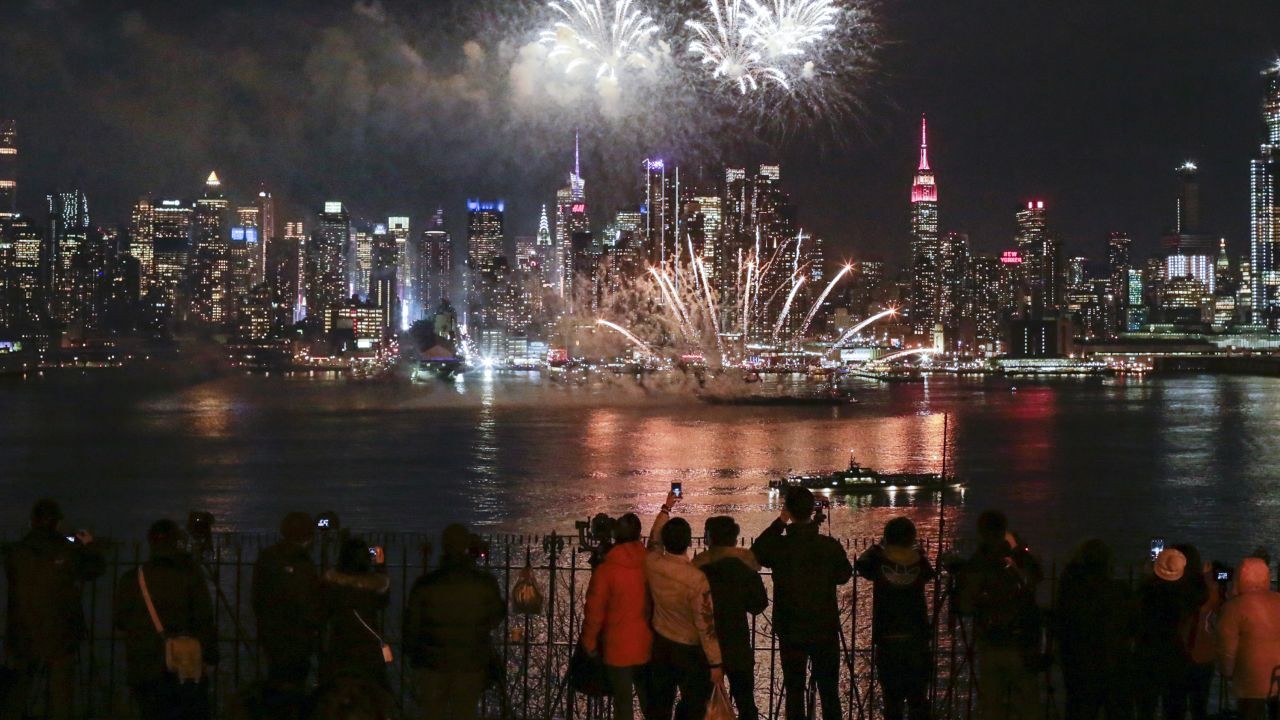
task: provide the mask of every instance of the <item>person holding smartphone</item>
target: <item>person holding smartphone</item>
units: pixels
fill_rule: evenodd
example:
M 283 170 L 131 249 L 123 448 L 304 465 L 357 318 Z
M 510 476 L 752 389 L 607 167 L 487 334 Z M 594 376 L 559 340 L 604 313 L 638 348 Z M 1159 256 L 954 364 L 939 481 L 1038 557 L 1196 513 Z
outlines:
M 74 688 L 75 661 L 85 628 L 82 599 L 84 585 L 101 575 L 105 569 L 104 559 L 95 546 L 93 536 L 84 529 L 68 537 L 59 530 L 63 517 L 59 504 L 46 498 L 34 504 L 30 517 L 30 530 L 25 537 L 7 548 L 5 563 L 8 591 L 8 610 L 5 643 L 8 666 L 16 672 L 15 683 L 9 690 L 7 705 L 0 705 L 3 717 L 22 718 L 38 674 L 47 672 L 51 715 L 56 720 L 71 717 Z
M 389 603 L 390 580 L 385 572 L 379 572 L 372 561 L 367 543 L 361 537 L 349 537 L 342 542 L 336 567 L 327 571 L 322 578 L 321 593 L 325 622 L 321 635 L 323 642 L 320 665 L 320 678 L 322 683 L 343 679 L 364 680 L 389 688 L 387 672 L 389 646 L 382 636 L 382 614 Z

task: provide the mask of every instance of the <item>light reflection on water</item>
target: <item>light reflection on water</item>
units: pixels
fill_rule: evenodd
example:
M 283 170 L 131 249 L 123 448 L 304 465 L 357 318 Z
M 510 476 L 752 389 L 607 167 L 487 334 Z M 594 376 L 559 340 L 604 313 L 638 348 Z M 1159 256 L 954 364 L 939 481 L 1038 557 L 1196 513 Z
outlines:
M 852 452 L 861 463 L 884 470 L 937 471 L 942 463 L 943 413 L 950 413 L 954 468 L 971 483 L 964 493 L 947 496 L 948 526 L 966 534 L 978 510 L 1003 507 L 1032 545 L 1060 555 L 1082 538 L 1096 534 L 1115 541 L 1122 557 L 1139 557 L 1150 535 L 1200 542 L 1209 557 L 1229 558 L 1262 543 L 1276 545 L 1280 490 L 1277 479 L 1280 379 L 1200 376 L 1046 385 L 944 380 L 887 386 L 854 384 L 859 405 L 837 408 L 708 406 L 686 396 L 656 395 L 623 383 L 600 387 L 568 387 L 537 378 L 476 375 L 456 384 L 362 384 L 312 378 L 233 377 L 175 390 L 100 382 L 69 386 L 52 380 L 4 383 L 5 411 L 0 417 L 0 494 L 9 531 L 21 527 L 26 508 L 40 494 L 61 497 L 74 523 L 135 534 L 161 513 L 180 519 L 193 508 L 211 509 L 227 529 L 271 529 L 288 509 L 337 510 L 356 528 L 437 530 L 452 519 L 512 532 L 572 531 L 573 521 L 596 511 L 654 513 L 673 481 L 685 484 L 684 514 L 698 527 L 710 514 L 735 514 L 747 535 L 763 530 L 779 509 L 764 484 L 779 473 L 843 468 Z M 841 500 L 833 512 L 833 531 L 841 535 L 873 536 L 890 517 L 906 513 L 932 534 L 940 505 L 937 493 L 904 493 Z

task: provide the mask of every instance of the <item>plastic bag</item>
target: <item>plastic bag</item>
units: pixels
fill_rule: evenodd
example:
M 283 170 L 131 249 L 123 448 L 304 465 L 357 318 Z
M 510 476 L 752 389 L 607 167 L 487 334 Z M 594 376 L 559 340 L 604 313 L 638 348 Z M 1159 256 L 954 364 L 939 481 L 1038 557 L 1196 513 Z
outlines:
M 511 591 L 512 602 L 515 613 L 521 615 L 538 615 L 542 613 L 544 602 L 543 595 L 533 578 L 530 567 L 525 567 L 521 571 L 518 579 Z
M 723 683 L 719 683 L 715 688 L 711 699 L 708 704 L 705 720 L 736 720 L 736 716 L 726 690 Z

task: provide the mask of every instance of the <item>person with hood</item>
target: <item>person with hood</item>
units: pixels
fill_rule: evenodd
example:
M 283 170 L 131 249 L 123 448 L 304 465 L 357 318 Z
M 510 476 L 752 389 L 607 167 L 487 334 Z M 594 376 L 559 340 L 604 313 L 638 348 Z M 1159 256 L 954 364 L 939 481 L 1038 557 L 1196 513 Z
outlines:
M 649 700 L 649 717 L 653 720 L 671 720 L 674 707 L 676 720 L 702 720 L 714 687 L 723 682 L 722 657 L 709 581 L 704 573 L 692 565 L 688 553 L 692 540 L 691 526 L 682 518 L 669 519 L 672 507 L 680 498 L 671 492 L 653 524 L 645 567 L 646 579 L 652 600 L 654 637 L 651 656 L 652 691 Z M 679 705 L 675 704 L 677 688 L 680 694 Z
M 69 720 L 72 714 L 76 657 L 85 629 L 82 601 L 84 585 L 103 574 L 105 563 L 89 531 L 81 530 L 71 538 L 64 536 L 59 527 L 63 517 L 59 505 L 51 499 L 41 499 L 33 506 L 30 517 L 30 530 L 23 538 L 6 549 L 5 566 L 8 593 L 5 644 L 7 665 L 14 672 L 14 682 L 2 707 L 4 717 L 20 718 L 24 716 L 38 673 L 47 672 L 50 716 L 55 720 Z
M 837 720 L 842 717 L 839 683 L 841 627 L 837 588 L 851 580 L 854 571 L 842 545 L 837 540 L 821 534 L 818 524 L 813 521 L 815 498 L 808 488 L 796 487 L 789 490 L 779 517 L 757 539 L 751 548 L 761 565 L 773 569 L 774 596 L 773 627 L 779 641 L 785 696 L 785 720 L 801 720 L 806 717 L 805 696 L 807 666 L 811 664 L 821 703 L 824 720 Z
M 583 648 L 590 654 L 603 653 L 606 675 L 613 697 L 613 716 L 615 720 L 631 720 L 634 716 L 634 695 L 639 695 L 642 713 L 647 706 L 647 696 L 640 681 L 644 667 L 649 663 L 653 637 L 649 622 L 649 599 L 645 571 L 646 550 L 641 540 L 642 526 L 638 515 L 629 513 L 620 517 L 614 531 L 615 544 L 606 554 L 602 563 L 593 571 L 586 595 L 585 616 L 581 640 Z
M 281 540 L 261 552 L 254 567 L 252 579 L 252 603 L 257 623 L 259 643 L 267 664 L 267 687 L 270 692 L 296 693 L 304 690 L 317 644 L 321 617 L 319 574 L 311 553 L 315 527 L 310 514 L 294 511 L 286 516 L 281 525 Z
M 1037 673 L 1041 668 L 1041 615 L 1036 600 L 1036 589 L 1043 576 L 1039 563 L 1009 530 L 1007 516 L 997 511 L 987 510 L 977 520 L 979 547 L 964 565 L 958 580 L 958 604 L 961 612 L 973 618 L 977 670 L 978 716 L 981 720 L 1029 720 L 1041 714 Z
M 740 529 L 731 516 L 716 516 L 706 520 L 703 533 L 710 548 L 692 558 L 693 565 L 702 569 L 710 584 L 717 632 L 720 644 L 724 670 L 739 720 L 757 720 L 759 713 L 755 701 L 754 651 L 749 617 L 763 612 L 768 604 L 767 593 L 759 573 L 761 566 L 749 548 L 736 547 Z
M 375 568 L 369 548 L 361 537 L 351 537 L 342 541 L 336 566 L 323 574 L 321 585 L 321 595 L 324 621 L 321 636 L 320 681 L 325 684 L 341 678 L 363 679 L 385 685 L 389 683 L 386 670 L 389 648 L 383 639 L 381 628 L 382 611 L 389 605 L 390 580 L 386 574 Z
M 1154 720 L 1158 704 L 1167 720 L 1183 720 L 1187 710 L 1186 680 L 1192 670 L 1182 632 L 1208 597 L 1207 589 L 1200 583 L 1190 582 L 1184 579 L 1188 572 L 1187 556 L 1172 545 L 1159 554 L 1153 566 L 1153 574 L 1139 586 L 1137 630 L 1133 666 L 1140 669 L 1135 680 L 1137 713 L 1138 720 Z M 1190 573 L 1199 577 L 1199 568 L 1192 568 Z
M 1268 699 L 1276 693 L 1276 671 L 1280 666 L 1280 593 L 1272 592 L 1269 569 L 1265 561 L 1257 558 L 1246 558 L 1238 567 L 1235 580 L 1236 595 L 1223 605 L 1218 622 L 1216 637 L 1218 667 L 1231 686 L 1232 692 L 1237 699 L 1237 708 L 1242 720 L 1265 720 L 1268 716 Z
M 506 618 L 506 606 L 494 576 L 477 567 L 470 553 L 474 537 L 463 525 L 453 524 L 444 529 L 441 542 L 442 554 L 440 567 L 416 580 L 409 596 L 404 625 L 404 642 L 426 720 L 441 719 L 472 720 L 477 717 L 479 701 L 487 684 L 492 655 L 491 632 Z
M 1064 569 L 1058 588 L 1054 629 L 1066 693 L 1065 720 L 1097 720 L 1099 713 L 1104 712 L 1109 720 L 1127 717 L 1126 671 L 1129 665 L 1134 623 L 1133 599 L 1127 583 L 1114 579 L 1111 550 L 1102 540 L 1090 539 L 1081 545 Z
M 905 517 L 891 519 L 885 526 L 883 543 L 869 548 L 856 560 L 855 569 L 860 576 L 873 583 L 872 637 L 876 653 L 876 668 L 884 698 L 884 717 L 888 720 L 901 720 L 905 716 L 913 720 L 926 720 L 929 713 L 927 694 L 931 672 L 930 649 L 930 626 L 924 590 L 934 576 L 933 568 L 916 546 L 917 530 L 911 520 Z
M 198 682 L 181 682 L 166 666 L 166 638 L 185 636 L 199 640 L 205 666 L 217 664 L 218 653 L 213 600 L 204 573 L 196 559 L 182 548 L 183 533 L 175 522 L 166 519 L 155 522 L 147 532 L 151 558 L 141 566 L 125 573 L 119 581 L 114 604 L 114 625 L 124 636 L 127 678 L 144 720 L 197 720 L 210 717 L 207 674 Z M 163 627 L 163 633 L 156 626 L 157 622 Z

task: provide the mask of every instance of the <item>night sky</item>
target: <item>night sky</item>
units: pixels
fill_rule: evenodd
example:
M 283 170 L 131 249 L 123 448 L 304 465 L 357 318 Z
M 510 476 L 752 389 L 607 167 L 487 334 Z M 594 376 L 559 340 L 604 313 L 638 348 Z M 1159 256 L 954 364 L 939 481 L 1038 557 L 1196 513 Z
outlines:
M 496 120 L 507 77 L 495 37 L 528 41 L 534 28 L 519 28 L 521 2 L 335 2 L 8 0 L 0 10 L 0 116 L 19 120 L 21 209 L 35 213 L 48 189 L 80 184 L 98 223 L 123 222 L 139 193 L 195 198 L 209 169 L 217 169 L 234 196 L 246 199 L 265 181 L 286 204 L 286 217 L 309 212 L 328 199 L 344 199 L 357 216 L 424 215 L 441 203 L 458 227 L 466 196 L 505 197 L 510 234 L 533 234 L 539 203 L 550 203 L 572 161 L 572 127 L 547 122 L 535 133 L 513 120 Z M 876 7 L 880 43 L 868 81 L 858 87 L 862 109 L 853 117 L 753 140 L 737 132 L 704 140 L 698 151 L 677 142 L 652 150 L 694 166 L 743 165 L 775 158 L 782 163 L 784 184 L 800 205 L 802 224 L 828 239 L 834 256 L 905 258 L 909 193 L 920 113 L 929 114 L 932 163 L 939 179 L 942 229 L 967 231 L 979 251 L 996 251 L 1012 243 L 1014 208 L 1026 198 L 1045 198 L 1069 252 L 1101 257 L 1108 231 L 1127 230 L 1147 252 L 1172 222 L 1177 180 L 1172 169 L 1189 157 L 1200 164 L 1205 226 L 1241 254 L 1247 248 L 1248 164 L 1262 138 L 1260 72 L 1280 56 L 1280 3 L 1275 0 L 1154 0 L 1070 1 L 883 0 Z M 640 184 L 637 125 L 584 127 L 584 174 L 597 223 Z

